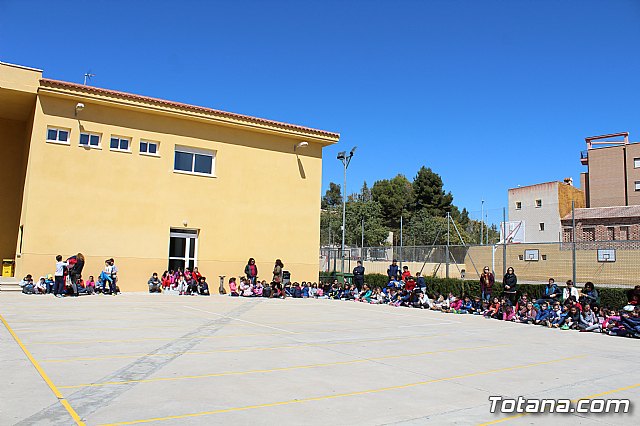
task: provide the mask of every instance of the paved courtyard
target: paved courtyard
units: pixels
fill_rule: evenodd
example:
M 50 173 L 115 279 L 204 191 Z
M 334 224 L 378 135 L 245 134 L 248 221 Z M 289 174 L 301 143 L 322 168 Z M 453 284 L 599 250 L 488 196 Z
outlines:
M 381 424 L 478 424 L 482 423 L 525 424 L 640 424 L 640 407 L 627 414 L 494 415 L 489 412 L 489 396 L 540 398 L 630 398 L 634 406 L 640 403 L 640 341 L 507 323 L 477 317 L 329 300 L 275 300 L 133 294 L 57 299 L 53 297 L 1 293 L 0 312 L 4 322 L 0 328 L 0 424 L 119 425 L 145 423 L 170 424 L 332 425 Z

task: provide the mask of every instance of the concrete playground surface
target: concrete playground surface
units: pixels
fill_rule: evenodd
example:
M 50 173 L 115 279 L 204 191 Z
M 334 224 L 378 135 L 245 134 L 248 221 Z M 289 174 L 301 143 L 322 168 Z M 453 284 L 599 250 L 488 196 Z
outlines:
M 279 300 L 234 298 L 221 296 L 197 297 L 131 293 L 115 297 L 98 295 L 59 299 L 53 297 L 0 293 L 0 378 L 0 424 L 41 425 L 119 425 L 144 423 L 167 424 L 295 425 L 464 424 L 640 424 L 640 340 L 506 323 L 479 317 L 340 301 L 296 299 Z M 544 414 L 540 415 L 490 414 L 489 396 L 585 399 L 630 398 L 632 411 L 625 414 Z

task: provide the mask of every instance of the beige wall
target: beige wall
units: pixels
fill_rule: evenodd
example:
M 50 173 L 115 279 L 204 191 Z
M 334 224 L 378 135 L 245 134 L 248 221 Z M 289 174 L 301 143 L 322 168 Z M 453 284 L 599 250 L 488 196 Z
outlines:
M 40 95 L 36 109 L 21 220 L 25 228 L 22 257 L 18 261 L 19 274 L 31 273 L 36 276 L 52 272 L 56 253 L 67 257 L 80 251 L 88 258 L 84 276 L 99 274 L 105 258 L 114 257 L 120 270 L 120 286 L 122 290 L 145 290 L 148 276 L 155 271 L 161 274 L 167 267 L 170 228 L 199 229 L 198 266 L 213 287 L 217 289 L 218 275 L 241 276 L 248 257 L 256 258 L 260 278 L 270 280 L 275 257 L 281 258 L 295 280 L 316 280 L 318 274 L 319 228 L 322 146 L 313 141 L 296 156 L 292 146 L 302 139 L 244 130 L 132 109 L 96 104 L 83 100 L 86 106 L 76 120 L 73 114 L 77 100 Z M 173 173 L 174 145 L 216 150 L 215 178 Z M 71 146 L 45 143 L 47 124 L 71 129 Z M 80 130 L 102 133 L 102 150 L 78 147 Z M 109 151 L 109 137 L 113 134 L 132 138 L 132 153 Z M 140 138 L 160 142 L 160 158 L 139 155 Z
M 0 210 L 0 259 L 14 259 L 18 235 L 21 202 L 24 177 L 24 150 L 27 133 L 26 129 L 27 123 L 23 121 L 17 121 L 0 118 L 0 162 L 0 199 L 2 200 Z
M 558 183 L 558 207 L 560 220 L 572 211 L 572 202 L 574 202 L 574 206 L 576 209 L 586 207 L 585 192 L 581 189 L 576 188 L 573 186 L 562 183 Z
M 446 264 L 415 262 L 402 262 L 403 266 L 408 266 L 410 272 L 414 275 L 422 270 L 422 276 L 435 276 L 443 278 L 446 277 Z M 385 275 L 387 274 L 387 270 L 391 262 L 387 261 L 364 261 L 363 264 L 366 274 L 376 273 Z M 465 263 L 456 265 L 451 263 L 449 268 L 450 278 L 461 278 L 461 270 L 466 269 Z M 352 269 L 356 266 L 355 262 L 352 262 Z M 470 275 L 470 271 L 466 271 L 466 275 Z M 469 267 L 473 269 L 473 268 L 469 263 Z
M 562 284 L 568 279 L 572 279 L 572 255 L 571 244 L 513 244 L 507 246 L 507 267 L 513 267 L 520 282 L 545 282 L 551 277 L 555 279 L 557 283 Z M 597 262 L 597 250 L 576 250 L 577 280 L 578 284 L 583 284 L 587 281 L 591 281 L 597 285 L 606 285 L 624 287 L 640 284 L 640 278 L 637 273 L 637 266 L 640 262 L 640 250 L 616 250 L 617 262 L 607 263 Z M 492 246 L 475 246 L 470 248 L 464 263 L 470 265 L 470 255 L 478 268 L 485 265 L 491 266 Z M 503 246 L 497 246 L 495 253 L 495 271 L 497 280 L 501 280 L 502 274 Z M 526 249 L 539 249 L 540 261 L 525 261 L 518 258 Z M 466 276 L 473 277 L 468 267 Z M 542 260 L 542 255 L 546 255 L 546 260 Z

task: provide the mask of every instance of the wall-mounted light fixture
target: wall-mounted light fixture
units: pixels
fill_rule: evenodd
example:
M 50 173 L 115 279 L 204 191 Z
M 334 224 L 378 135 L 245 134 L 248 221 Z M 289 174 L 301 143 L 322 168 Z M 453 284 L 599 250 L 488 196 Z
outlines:
M 82 103 L 77 103 L 75 107 L 75 116 L 79 115 L 78 114 L 78 112 L 82 111 L 85 107 L 86 106 Z
M 309 143 L 305 141 L 302 141 L 297 144 L 294 145 L 294 152 L 295 152 L 300 148 L 305 148 L 309 146 Z

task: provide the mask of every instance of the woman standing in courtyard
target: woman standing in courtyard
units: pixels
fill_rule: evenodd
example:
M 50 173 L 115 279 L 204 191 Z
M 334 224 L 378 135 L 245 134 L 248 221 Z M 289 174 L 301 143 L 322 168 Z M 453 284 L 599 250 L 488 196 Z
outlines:
M 492 290 L 495 280 L 494 274 L 490 270 L 488 266 L 485 266 L 482 273 L 480 277 L 480 284 L 482 296 L 482 300 L 490 301 L 492 296 Z
M 513 307 L 515 305 L 516 297 L 517 278 L 512 267 L 509 267 L 506 274 L 504 275 L 503 284 L 504 288 L 503 292 L 510 302 Z
M 280 259 L 276 259 L 273 271 L 273 277 L 272 282 L 274 282 L 280 285 L 282 285 L 283 275 L 283 271 L 284 265 Z M 285 292 L 283 292 L 283 298 L 286 298 Z
M 246 277 L 250 280 L 252 285 L 256 285 L 256 280 L 258 273 L 257 267 L 255 263 L 255 259 L 250 257 L 244 271 Z

